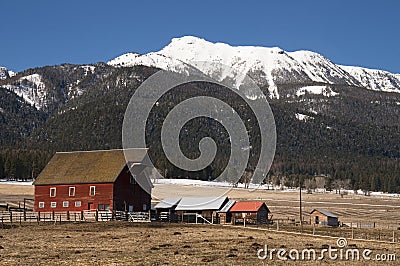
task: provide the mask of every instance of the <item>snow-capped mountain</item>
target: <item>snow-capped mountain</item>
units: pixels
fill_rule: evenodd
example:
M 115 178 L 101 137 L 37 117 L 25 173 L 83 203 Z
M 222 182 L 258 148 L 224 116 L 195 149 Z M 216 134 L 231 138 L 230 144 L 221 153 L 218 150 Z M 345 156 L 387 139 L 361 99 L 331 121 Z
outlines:
M 302 51 L 288 52 L 276 47 L 271 48 L 250 46 L 233 46 L 223 43 L 213 43 L 197 37 L 187 36 L 179 38 L 175 38 L 165 47 L 159 51 L 141 55 L 132 53 L 120 56 L 107 63 L 114 66 L 126 66 L 145 65 L 179 72 L 186 71 L 185 64 L 194 65 L 203 72 L 220 81 L 235 77 L 234 86 L 239 87 L 243 80 L 244 74 L 248 75 L 261 86 L 268 86 L 271 95 L 280 96 L 277 87 L 282 84 L 303 84 L 318 83 L 356 86 L 374 90 L 396 92 L 400 92 L 400 75 L 377 70 L 373 70 L 356 67 L 343 66 L 335 64 L 328 59 L 317 53 L 308 51 Z M 221 64 L 228 66 L 229 70 L 222 70 L 217 67 Z M 197 62 L 208 62 L 203 64 Z

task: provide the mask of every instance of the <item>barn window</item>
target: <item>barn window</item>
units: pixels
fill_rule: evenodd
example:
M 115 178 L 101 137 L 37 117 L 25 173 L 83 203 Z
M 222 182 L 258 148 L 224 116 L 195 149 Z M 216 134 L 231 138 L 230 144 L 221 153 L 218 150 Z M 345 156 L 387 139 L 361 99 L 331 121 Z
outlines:
M 39 208 L 44 208 L 45 203 L 43 202 L 39 202 Z
M 81 201 L 75 201 L 75 207 L 81 207 Z
M 51 202 L 51 208 L 56 208 L 56 204 L 57 206 L 56 202 Z
M 147 206 L 148 205 L 144 204 L 143 204 L 142 208 L 143 206 L 143 211 L 147 210 Z
M 104 204 L 98 204 L 98 210 L 102 211 L 103 209 L 104 211 Z
M 75 196 L 75 187 L 69 187 L 69 196 Z
M 56 195 L 56 188 L 50 188 L 50 197 L 55 197 Z
M 63 207 L 69 207 L 69 202 L 67 201 L 63 201 Z
M 110 205 L 108 204 L 104 204 L 104 210 L 108 211 L 109 209 L 110 211 Z
M 95 188 L 97 187 L 93 186 L 90 186 L 89 196 L 90 194 L 90 196 L 94 196 L 95 194 Z

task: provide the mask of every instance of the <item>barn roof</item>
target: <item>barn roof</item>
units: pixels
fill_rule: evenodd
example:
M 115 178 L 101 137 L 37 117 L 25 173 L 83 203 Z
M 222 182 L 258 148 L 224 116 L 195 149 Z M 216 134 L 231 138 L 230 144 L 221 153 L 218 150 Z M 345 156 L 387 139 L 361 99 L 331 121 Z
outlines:
M 229 200 L 220 210 L 219 212 L 225 213 L 229 211 L 230 209 L 236 202 L 235 200 Z
M 168 209 L 178 205 L 179 201 L 180 203 L 181 198 L 174 197 L 172 198 L 167 198 L 163 200 L 157 204 L 155 205 L 155 209 Z
M 250 201 L 246 202 L 236 202 L 233 206 L 229 211 L 230 212 L 256 212 L 264 205 L 266 206 L 264 202 L 260 201 Z M 267 210 L 269 211 L 268 207 Z
M 183 197 L 175 209 L 175 210 L 180 211 L 178 210 L 185 211 L 191 211 L 212 210 L 220 210 L 223 205 L 230 200 L 225 196 L 222 197 Z
M 111 150 L 89 151 L 67 152 L 57 152 L 52 158 L 34 182 L 33 185 L 51 185 L 66 184 L 89 183 L 110 183 L 114 182 L 122 170 L 126 165 L 126 161 L 125 156 L 126 155 L 130 163 L 137 163 L 130 166 L 139 164 L 143 161 L 147 153 L 147 149 L 131 149 L 125 150 L 125 154 L 124 156 L 124 150 Z
M 338 218 L 338 216 L 333 214 L 330 212 L 326 210 L 320 209 L 314 209 L 311 213 L 311 214 L 315 211 L 317 211 L 329 217 Z

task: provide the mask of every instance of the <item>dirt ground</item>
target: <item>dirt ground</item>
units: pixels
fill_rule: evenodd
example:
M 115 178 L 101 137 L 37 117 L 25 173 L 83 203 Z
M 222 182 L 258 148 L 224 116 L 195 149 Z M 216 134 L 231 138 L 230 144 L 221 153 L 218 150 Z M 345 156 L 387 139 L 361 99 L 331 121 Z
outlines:
M 349 223 L 375 223 L 376 227 L 391 230 L 397 230 L 400 226 L 400 197 L 382 197 L 358 195 L 346 195 L 342 198 L 339 194 L 317 193 L 309 194 L 303 193 L 302 198 L 304 220 L 309 221 L 309 214 L 313 209 L 318 208 L 325 209 L 339 216 L 339 221 Z M 299 192 L 290 192 L 258 190 L 251 191 L 242 189 L 232 189 L 217 187 L 187 186 L 183 185 L 159 184 L 155 184 L 152 194 L 153 199 L 155 202 L 167 197 L 184 196 L 218 196 L 225 195 L 232 199 L 245 200 L 261 200 L 265 201 L 271 212 L 273 219 L 299 219 Z M 13 202 L 15 206 L 19 201 L 23 201 L 23 197 L 33 198 L 34 191 L 33 186 L 25 185 L 18 185 L 0 184 L 0 202 Z
M 336 238 L 329 238 L 247 228 L 216 225 L 142 223 L 113 222 L 71 224 L 29 224 L 7 229 L 0 229 L 0 265 L 177 265 L 274 265 L 301 264 L 306 265 L 318 263 L 307 261 L 280 261 L 275 255 L 273 260 L 268 259 L 262 260 L 257 259 L 257 251 L 267 244 L 269 249 L 301 249 L 313 248 L 318 252 L 327 245 L 336 246 Z M 367 232 L 376 238 L 385 230 L 389 233 L 396 229 L 400 221 L 399 198 L 354 196 L 341 196 L 333 194 L 307 194 L 303 193 L 303 210 L 305 214 L 314 208 L 324 208 L 339 215 L 341 221 L 350 221 L 375 222 L 383 229 Z M 275 219 L 298 218 L 298 192 L 264 191 L 248 191 L 241 189 L 230 189 L 175 185 L 155 184 L 153 195 L 154 200 L 174 196 L 191 196 L 226 195 L 234 199 L 248 200 L 252 199 L 265 200 Z M 333 235 L 347 237 L 350 245 L 362 249 L 368 248 L 373 250 L 373 254 L 395 254 L 400 257 L 400 244 L 375 241 L 350 240 L 350 229 L 338 229 Z M 24 197 L 33 198 L 33 186 L 0 184 L 0 202 L 21 201 Z M 397 262 L 355 261 L 329 260 L 326 255 L 323 264 L 352 265 L 398 265 L 399 258 Z M 356 237 L 361 239 L 366 231 L 356 229 Z M 317 229 L 317 233 L 324 234 L 322 227 Z M 312 227 L 303 229 L 306 232 L 312 232 Z M 285 225 L 281 225 L 280 230 L 286 230 Z
M 331 193 L 318 193 L 306 194 L 303 190 L 302 196 L 303 216 L 305 221 L 309 221 L 309 215 L 312 210 L 318 208 L 325 209 L 339 216 L 340 222 L 357 223 L 375 223 L 376 227 L 396 230 L 400 225 L 400 197 L 384 197 L 357 195 L 342 195 Z M 272 214 L 274 219 L 294 219 L 299 220 L 299 192 L 294 192 L 267 190 L 258 190 L 232 189 L 213 187 L 187 186 L 182 185 L 156 184 L 153 191 L 153 198 L 160 199 L 176 196 L 214 196 L 225 195 L 232 199 L 243 200 L 261 200 L 265 201 Z
M 19 227 L 8 229 L 0 229 L 0 265 L 207 265 L 308 265 L 318 263 L 310 261 L 281 261 L 274 254 L 273 259 L 260 260 L 257 256 L 257 251 L 267 245 L 269 250 L 274 249 L 297 249 L 301 251 L 305 249 L 315 249 L 318 257 L 322 249 L 328 246 L 337 247 L 336 239 L 307 236 L 301 236 L 270 231 L 253 230 L 240 227 L 232 227 L 216 225 L 141 223 L 115 222 L 71 224 L 23 225 Z M 400 254 L 400 244 L 365 242 L 348 240 L 349 245 L 362 251 L 367 248 L 372 250 L 371 258 L 375 258 L 375 254 Z M 327 253 L 322 264 L 349 265 L 376 265 L 377 261 L 357 261 L 329 260 Z M 387 262 L 380 265 L 399 265 L 394 262 Z

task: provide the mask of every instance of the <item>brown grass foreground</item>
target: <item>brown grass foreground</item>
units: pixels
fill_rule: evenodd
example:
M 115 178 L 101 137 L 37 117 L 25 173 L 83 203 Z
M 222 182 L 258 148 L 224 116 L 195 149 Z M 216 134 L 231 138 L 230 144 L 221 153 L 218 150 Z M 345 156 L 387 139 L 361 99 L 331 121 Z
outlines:
M 28 225 L 9 229 L 0 229 L 0 265 L 194 265 L 275 265 L 300 264 L 307 265 L 317 263 L 310 261 L 303 262 L 299 261 L 281 262 L 276 259 L 260 261 L 257 257 L 257 250 L 268 244 L 268 249 L 274 249 L 284 248 L 288 251 L 293 248 L 300 249 L 315 248 L 319 253 L 323 245 L 336 246 L 336 239 L 297 235 L 278 232 L 255 230 L 238 227 L 231 227 L 216 225 L 142 223 L 115 222 L 100 223 Z M 355 244 L 360 250 L 367 248 L 373 250 L 373 254 L 400 254 L 400 245 L 396 244 L 348 240 L 350 244 Z M 332 260 L 326 258 L 322 263 L 341 265 L 373 265 L 378 264 L 372 261 L 368 263 L 364 261 L 355 262 Z M 379 263 L 381 265 L 397 265 L 398 262 Z

